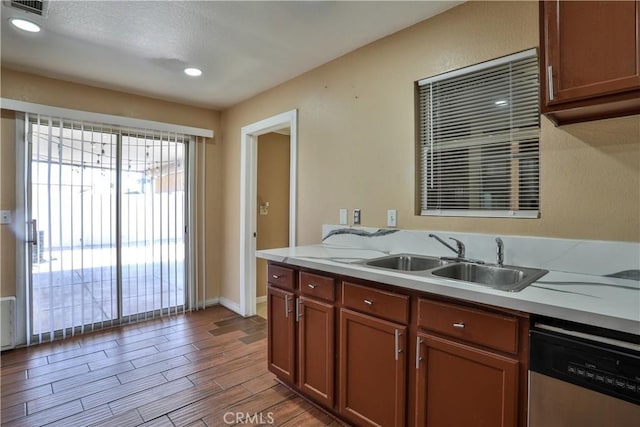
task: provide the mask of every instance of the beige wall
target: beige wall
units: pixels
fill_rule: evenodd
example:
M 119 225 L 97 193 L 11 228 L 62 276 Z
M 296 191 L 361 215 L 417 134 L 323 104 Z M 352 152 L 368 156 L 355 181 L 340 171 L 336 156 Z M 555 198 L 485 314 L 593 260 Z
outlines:
M 258 137 L 257 184 L 257 237 L 256 246 L 257 250 L 284 247 L 289 246 L 289 204 L 290 140 L 289 136 L 275 133 L 269 133 Z M 266 296 L 267 271 L 266 266 L 266 261 L 262 259 L 257 259 L 256 278 L 256 297 Z M 259 206 L 266 202 L 270 203 L 266 215 L 261 215 Z
M 461 231 L 611 240 L 640 241 L 640 130 L 638 116 L 555 128 L 546 118 L 542 119 L 541 154 L 541 219 L 476 219 L 420 217 L 414 215 L 414 80 L 538 46 L 538 2 L 468 2 L 438 16 L 362 48 L 244 102 L 220 114 L 214 111 L 2 69 L 0 96 L 56 106 L 213 129 L 217 136 L 207 144 L 206 159 L 207 174 L 206 225 L 207 298 L 221 296 L 239 302 L 240 128 L 284 111 L 298 109 L 298 244 L 319 243 L 322 223 L 338 223 L 338 208 L 362 208 L 363 226 L 384 227 L 387 209 L 397 209 L 399 228 Z M 0 209 L 15 209 L 12 136 L 13 118 L 2 118 Z M 15 264 L 13 243 L 5 228 L 0 228 L 0 243 L 2 295 L 13 294 Z
M 16 198 L 15 189 L 15 177 L 16 173 L 15 164 L 15 145 L 4 142 L 15 140 L 15 115 L 13 111 L 2 110 L 1 114 L 0 167 L 0 210 L 14 210 Z M 15 296 L 15 282 L 16 278 L 15 263 L 16 250 L 14 233 L 10 225 L 0 225 L 0 297 L 11 296 Z
M 398 226 L 402 228 L 563 237 L 571 238 L 640 241 L 640 130 L 638 116 L 555 128 L 546 118 L 542 119 L 541 152 L 541 219 L 476 219 L 420 217 L 414 215 L 414 80 L 538 46 L 538 2 L 470 2 L 346 55 L 223 112 L 223 183 L 224 210 L 222 295 L 239 302 L 238 271 L 239 259 L 240 127 L 297 107 L 299 112 L 298 193 L 298 244 L 319 243 L 322 223 L 338 223 L 338 208 L 362 208 L 363 226 L 383 227 L 386 223 L 386 209 L 398 209 Z
M 1 97 L 72 109 L 144 119 L 210 129 L 219 132 L 219 112 L 140 96 L 57 80 L 2 68 L 1 73 Z M 207 212 L 206 229 L 204 234 L 199 237 L 206 239 L 207 287 L 207 299 L 218 297 L 220 292 L 220 245 L 222 208 L 220 203 L 221 195 L 221 145 L 217 136 L 207 141 L 206 158 L 206 188 L 205 207 Z M 13 132 L 15 125 L 12 117 L 5 118 L 3 113 L 0 159 L 2 183 L 0 193 L 0 208 L 15 210 L 15 171 L 10 168 L 15 159 L 14 149 L 15 139 Z M 15 295 L 15 243 L 3 225 L 0 229 L 2 295 Z M 196 202 L 201 206 L 201 199 Z

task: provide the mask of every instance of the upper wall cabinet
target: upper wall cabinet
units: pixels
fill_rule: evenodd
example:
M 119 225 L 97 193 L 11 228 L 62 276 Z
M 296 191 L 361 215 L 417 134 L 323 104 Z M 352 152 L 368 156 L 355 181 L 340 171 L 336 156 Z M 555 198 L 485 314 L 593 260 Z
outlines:
M 553 1 L 540 1 L 541 57 L 541 111 L 558 125 L 635 114 L 640 114 L 640 1 Z

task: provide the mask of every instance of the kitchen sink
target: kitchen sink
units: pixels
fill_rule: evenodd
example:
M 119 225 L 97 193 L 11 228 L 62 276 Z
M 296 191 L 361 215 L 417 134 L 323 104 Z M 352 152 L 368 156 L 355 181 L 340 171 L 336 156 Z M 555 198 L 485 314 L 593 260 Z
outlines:
M 436 276 L 478 284 L 504 291 L 515 292 L 520 291 L 547 273 L 547 270 L 510 266 L 500 267 L 496 265 L 483 265 L 467 263 L 457 263 L 435 269 L 430 273 Z
M 512 266 L 503 266 L 484 264 L 469 261 L 465 259 L 444 259 L 436 257 L 404 253 L 391 255 L 359 262 L 364 265 L 376 268 L 415 274 L 423 277 L 427 276 L 445 278 L 483 286 L 503 291 L 512 292 L 520 291 L 546 274 L 547 270 L 526 267 Z
M 364 262 L 365 265 L 373 267 L 401 271 L 424 271 L 445 265 L 447 262 L 435 257 L 431 257 L 408 254 L 397 254 L 375 259 Z

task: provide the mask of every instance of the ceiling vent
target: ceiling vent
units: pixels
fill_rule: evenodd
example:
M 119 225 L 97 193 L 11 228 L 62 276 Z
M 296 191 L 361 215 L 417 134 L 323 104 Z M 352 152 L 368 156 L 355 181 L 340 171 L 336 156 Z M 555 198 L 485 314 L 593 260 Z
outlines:
M 47 0 L 5 0 L 3 3 L 8 6 L 32 13 L 42 16 L 46 17 L 47 16 L 49 1 Z

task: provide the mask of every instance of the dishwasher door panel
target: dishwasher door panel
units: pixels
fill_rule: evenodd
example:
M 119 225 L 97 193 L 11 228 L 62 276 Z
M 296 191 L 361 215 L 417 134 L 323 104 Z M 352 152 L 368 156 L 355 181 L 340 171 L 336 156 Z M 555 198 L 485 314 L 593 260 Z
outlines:
M 530 370 L 529 375 L 529 427 L 640 427 L 640 406 L 629 402 L 559 380 Z

